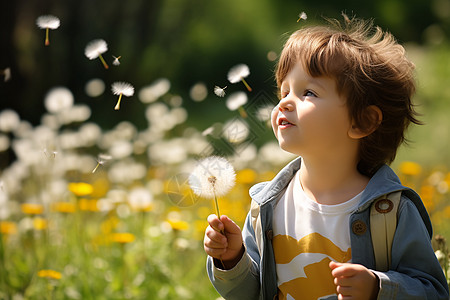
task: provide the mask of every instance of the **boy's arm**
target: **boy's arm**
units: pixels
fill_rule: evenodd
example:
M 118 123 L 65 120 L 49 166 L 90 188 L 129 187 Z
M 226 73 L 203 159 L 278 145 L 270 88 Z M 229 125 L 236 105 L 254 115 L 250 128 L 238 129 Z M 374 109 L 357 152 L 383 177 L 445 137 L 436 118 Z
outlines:
M 447 282 L 440 265 L 431 246 L 429 234 L 415 205 L 410 201 L 401 201 L 399 207 L 397 227 L 392 246 L 392 255 L 391 270 L 387 272 L 372 271 L 378 277 L 380 282 L 378 299 L 439 299 L 449 299 L 449 295 Z
M 251 216 L 248 214 L 242 233 L 243 237 L 245 250 L 243 255 L 239 262 L 230 270 L 223 270 L 214 264 L 214 259 L 208 255 L 207 262 L 207 271 L 211 282 L 219 293 L 221 295 L 226 299 L 258 299 L 260 292 L 259 266 L 260 258 L 259 252 L 255 241 L 254 232 L 251 223 Z

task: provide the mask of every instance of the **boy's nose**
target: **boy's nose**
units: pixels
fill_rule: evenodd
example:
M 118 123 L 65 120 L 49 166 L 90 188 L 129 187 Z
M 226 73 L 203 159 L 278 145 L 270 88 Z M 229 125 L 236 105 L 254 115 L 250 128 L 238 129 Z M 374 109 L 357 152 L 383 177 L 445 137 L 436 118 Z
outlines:
M 291 101 L 284 99 L 280 101 L 278 107 L 279 105 L 279 110 L 282 111 L 292 111 L 294 107 L 292 103 L 289 102 Z

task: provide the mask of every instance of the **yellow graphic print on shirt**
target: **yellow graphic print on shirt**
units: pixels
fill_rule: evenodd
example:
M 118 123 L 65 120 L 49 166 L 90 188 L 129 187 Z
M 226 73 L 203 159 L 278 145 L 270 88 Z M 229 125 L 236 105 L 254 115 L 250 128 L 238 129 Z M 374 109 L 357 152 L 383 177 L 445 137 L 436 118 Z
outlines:
M 311 233 L 298 240 L 287 235 L 276 235 L 273 239 L 273 245 L 276 264 L 286 264 L 302 253 L 320 253 L 328 256 L 319 262 L 310 264 L 304 267 L 304 272 L 307 277 L 299 277 L 279 285 L 279 299 L 287 299 L 288 294 L 296 299 L 319 299 L 324 296 L 331 295 L 336 293 L 336 287 L 333 282 L 333 278 L 328 264 L 332 259 L 338 262 L 348 262 L 351 258 L 351 247 L 347 251 L 343 251 L 327 238 L 318 233 Z

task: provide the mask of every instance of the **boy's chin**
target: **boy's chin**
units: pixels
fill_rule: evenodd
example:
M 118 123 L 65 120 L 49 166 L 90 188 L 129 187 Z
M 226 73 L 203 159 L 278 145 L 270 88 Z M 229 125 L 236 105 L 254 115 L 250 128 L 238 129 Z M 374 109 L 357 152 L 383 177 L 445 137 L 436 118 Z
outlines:
M 293 148 L 296 148 L 291 146 L 293 145 L 290 145 L 282 141 L 278 140 L 278 142 L 280 149 L 287 152 L 295 155 L 300 156 L 300 155 L 297 150 Z

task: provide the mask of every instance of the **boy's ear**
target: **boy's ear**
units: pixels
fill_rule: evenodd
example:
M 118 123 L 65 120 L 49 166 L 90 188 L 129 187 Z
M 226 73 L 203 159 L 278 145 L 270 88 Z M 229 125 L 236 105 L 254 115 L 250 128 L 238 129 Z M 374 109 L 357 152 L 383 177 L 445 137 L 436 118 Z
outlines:
M 354 122 L 348 132 L 349 137 L 355 139 L 359 139 L 367 136 L 374 132 L 378 127 L 381 123 L 383 117 L 382 112 L 379 107 L 374 105 L 369 105 L 364 112 L 364 120 L 365 120 L 364 124 L 358 126 Z

